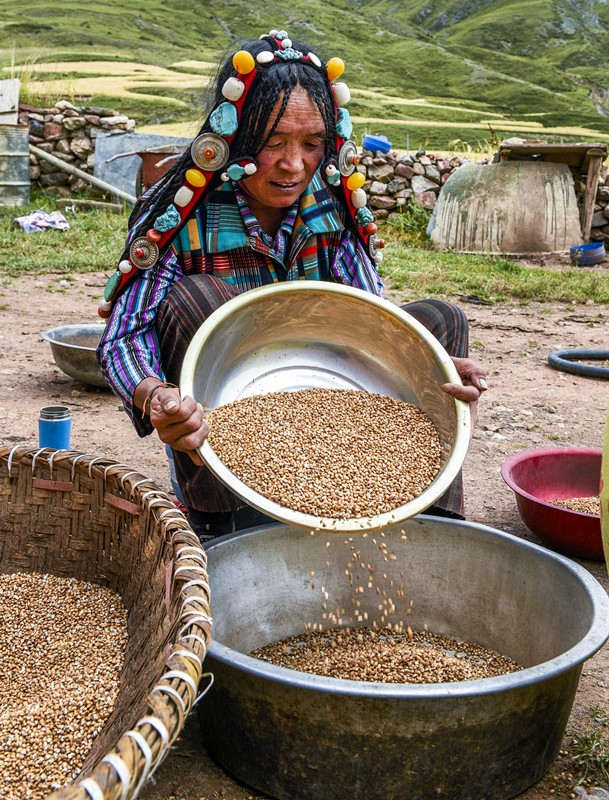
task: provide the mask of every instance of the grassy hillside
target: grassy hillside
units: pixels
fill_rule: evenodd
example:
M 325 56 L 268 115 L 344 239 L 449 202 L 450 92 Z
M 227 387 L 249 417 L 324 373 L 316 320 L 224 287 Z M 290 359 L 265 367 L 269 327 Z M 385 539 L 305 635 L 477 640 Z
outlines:
M 91 6 L 71 0 L 34 0 L 26 5 L 0 0 L 0 67 L 7 78 L 21 70 L 28 96 L 46 103 L 61 94 L 113 106 L 135 117 L 139 126 L 189 122 L 199 117 L 206 100 L 206 87 L 218 57 L 244 39 L 280 25 L 295 39 L 304 38 L 323 56 L 341 55 L 347 63 L 345 78 L 353 88 L 359 88 L 350 107 L 356 122 L 356 137 L 366 132 L 386 132 L 398 146 L 446 148 L 457 141 L 471 143 L 514 135 L 561 140 L 609 139 L 609 117 L 599 113 L 609 82 L 609 3 L 599 0 L 471 0 L 333 0 L 304 0 L 255 2 L 240 0 L 131 0 L 104 0 Z

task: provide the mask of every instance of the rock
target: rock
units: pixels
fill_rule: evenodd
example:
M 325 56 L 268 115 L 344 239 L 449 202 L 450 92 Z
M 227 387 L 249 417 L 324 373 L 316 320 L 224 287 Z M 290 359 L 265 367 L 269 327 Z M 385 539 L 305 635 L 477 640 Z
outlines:
M 437 199 L 435 193 L 431 191 L 424 191 L 426 192 L 417 193 L 415 192 L 414 196 L 414 200 L 421 206 L 426 209 L 432 209 L 435 205 Z
M 29 132 L 33 135 L 44 139 L 44 123 L 35 119 L 29 119 Z
M 395 169 L 395 175 L 405 178 L 409 180 L 416 174 L 412 166 L 406 163 L 402 162 L 398 163 Z
M 609 205 L 603 209 L 603 212 L 602 212 L 606 219 L 609 219 Z
M 44 122 L 44 116 L 42 113 L 30 112 L 28 116 L 29 116 L 29 120 L 33 120 L 39 122 Z
M 387 218 L 389 213 L 387 210 L 380 209 L 375 212 L 374 217 L 375 215 L 375 221 L 379 221 L 383 220 Z
M 87 156 L 86 165 L 87 171 L 89 171 L 93 170 L 95 161 L 95 152 L 91 153 Z
M 58 154 L 61 153 L 67 154 L 71 153 L 70 144 L 69 139 L 62 139 L 57 142 L 55 146 L 55 150 Z
M 75 176 L 71 176 L 75 179 L 74 180 L 70 179 L 70 184 L 71 188 L 74 193 L 80 193 L 88 189 L 91 185 L 82 179 Z
M 42 185 L 47 187 L 52 186 L 66 186 L 69 182 L 69 177 L 67 173 L 61 172 L 52 172 L 54 173 L 44 174 L 40 176 L 40 182 Z
M 372 195 L 386 195 L 388 191 L 388 185 L 380 182 L 381 181 L 372 181 L 368 192 Z
M 438 169 L 432 165 L 425 166 L 425 176 L 436 183 L 440 184 L 441 180 L 441 175 Z
M 75 160 L 75 156 L 71 153 L 66 153 L 54 152 L 53 155 L 65 162 L 72 162 Z
M 367 167 L 372 165 L 373 161 L 372 157 L 368 156 L 363 156 L 360 160 L 360 164 Z
M 414 162 L 412 167 L 413 171 L 416 175 L 421 175 L 422 177 L 425 173 L 425 166 L 421 164 L 418 162 Z
M 55 105 L 56 108 L 63 111 L 68 109 L 72 110 L 76 110 L 76 108 L 73 104 L 66 100 L 59 100 Z
M 373 165 L 378 166 L 386 165 L 387 161 L 385 156 L 375 156 L 372 161 L 373 161 Z
M 87 126 L 86 134 L 92 139 L 94 139 L 99 135 L 107 132 L 101 127 L 91 126 Z
M 113 117 L 118 115 L 115 110 L 110 108 L 93 106 L 86 106 L 83 110 L 88 114 L 96 115 L 102 117 Z
M 420 194 L 431 190 L 438 189 L 435 183 L 424 177 L 419 175 L 416 175 L 412 177 L 411 186 L 415 194 Z
M 606 224 L 607 218 L 604 210 L 595 212 L 592 217 L 592 227 L 600 227 Z
M 446 172 L 441 174 L 441 182 L 442 184 L 446 183 L 446 182 L 452 174 L 452 172 Z
M 412 189 L 410 188 L 406 188 L 399 191 L 395 194 L 396 199 L 407 199 L 412 197 L 414 193 Z
M 18 123 L 21 125 L 27 125 L 29 120 L 29 116 L 26 112 L 22 112 L 18 114 Z
M 40 144 L 45 142 L 44 138 L 36 136 L 30 133 L 28 138 L 30 143 L 40 146 Z
M 387 189 L 391 195 L 396 195 L 400 191 L 406 188 L 408 182 L 403 178 L 399 177 L 395 178 L 387 184 Z
M 394 168 L 388 164 L 384 163 L 381 165 L 373 165 L 368 170 L 368 177 L 369 179 L 387 183 L 393 178 L 394 172 Z
M 85 126 L 86 122 L 84 117 L 78 116 L 72 117 L 65 117 L 63 121 L 63 126 L 66 130 L 71 131 L 76 130 Z
M 70 148 L 73 153 L 83 159 L 85 159 L 93 148 L 92 140 L 86 136 L 78 136 L 73 138 L 70 143 Z
M 39 149 L 49 153 L 53 151 L 55 146 L 54 144 L 50 142 L 42 141 L 38 146 Z
M 407 154 L 403 154 L 397 159 L 397 163 L 400 164 L 408 164 L 408 165 L 412 164 L 413 160 L 411 155 Z
M 415 157 L 419 160 L 421 156 L 425 156 L 426 152 L 424 149 L 420 149 L 415 153 Z
M 96 114 L 84 114 L 84 118 L 87 122 L 87 123 L 92 125 L 99 126 L 100 124 L 100 116 Z
M 49 140 L 59 139 L 63 133 L 64 130 L 62 125 L 51 121 L 47 121 L 44 125 L 44 139 Z
M 429 166 L 433 163 L 432 162 L 428 155 L 423 155 L 418 158 L 419 163 L 423 165 L 424 166 Z
M 39 179 L 41 172 L 39 165 L 30 165 L 29 173 L 30 179 L 31 182 Z
M 124 127 L 125 131 L 129 132 L 134 131 L 136 127 L 136 123 L 134 119 L 128 119 L 128 120 Z
M 387 195 L 379 196 L 374 194 L 370 199 L 369 203 L 372 208 L 377 209 L 386 210 L 390 209 L 395 208 L 397 204 L 394 198 Z
M 114 116 L 110 116 L 102 117 L 100 121 L 103 128 L 107 128 L 114 127 L 127 123 L 130 119 L 125 115 L 118 115 Z
M 404 208 L 409 202 L 408 198 L 404 197 L 396 197 L 397 208 Z

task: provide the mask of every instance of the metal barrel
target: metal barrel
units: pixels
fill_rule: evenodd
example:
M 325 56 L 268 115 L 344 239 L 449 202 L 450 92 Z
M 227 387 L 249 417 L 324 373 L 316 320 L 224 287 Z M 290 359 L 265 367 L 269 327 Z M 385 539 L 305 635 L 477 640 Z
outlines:
M 12 125 L 0 125 L 0 205 L 7 206 L 23 206 L 29 202 L 30 181 L 29 176 L 29 144 L 28 140 L 29 132 L 28 126 Z

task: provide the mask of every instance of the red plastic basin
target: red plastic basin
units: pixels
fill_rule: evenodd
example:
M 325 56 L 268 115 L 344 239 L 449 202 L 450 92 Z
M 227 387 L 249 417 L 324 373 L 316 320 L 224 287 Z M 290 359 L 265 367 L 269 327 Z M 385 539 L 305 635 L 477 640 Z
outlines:
M 521 516 L 528 528 L 555 549 L 565 554 L 585 559 L 604 560 L 599 516 L 565 509 L 551 504 L 549 500 L 599 495 L 599 489 L 602 451 L 598 449 L 574 448 L 553 448 L 524 451 L 506 459 L 501 467 L 501 475 L 509 487 L 514 491 Z

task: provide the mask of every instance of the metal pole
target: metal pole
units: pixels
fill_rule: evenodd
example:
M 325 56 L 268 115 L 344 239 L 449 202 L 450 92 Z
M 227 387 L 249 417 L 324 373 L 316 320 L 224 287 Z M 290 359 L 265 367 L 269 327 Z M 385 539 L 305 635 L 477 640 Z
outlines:
M 135 205 L 137 198 L 119 189 L 100 179 L 93 176 L 50 154 L 30 143 L 29 147 L 31 152 L 38 157 L 47 161 L 62 170 L 78 177 L 103 190 L 112 194 L 122 199 L 131 205 Z

